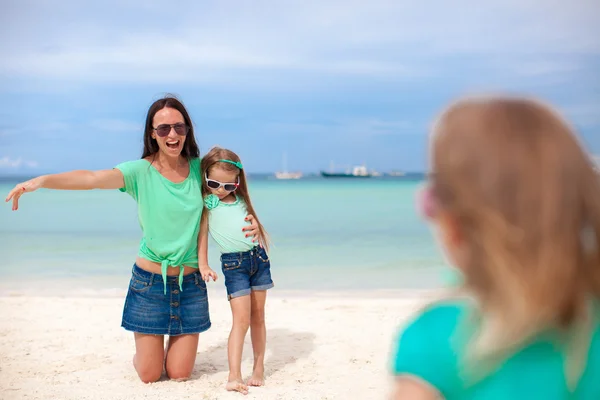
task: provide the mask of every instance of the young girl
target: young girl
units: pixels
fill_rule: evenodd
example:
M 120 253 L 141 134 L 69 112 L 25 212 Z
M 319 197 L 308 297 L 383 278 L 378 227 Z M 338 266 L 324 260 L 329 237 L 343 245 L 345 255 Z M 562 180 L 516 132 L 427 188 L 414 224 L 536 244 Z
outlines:
M 422 212 L 435 224 L 437 236 L 449 260 L 462 274 L 462 296 L 432 305 L 418 315 L 400 335 L 393 363 L 396 399 L 497 399 L 591 400 L 600 398 L 600 179 L 590 160 L 567 125 L 549 108 L 534 101 L 509 98 L 463 100 L 450 107 L 442 116 L 434 130 L 431 141 L 431 177 L 421 199 Z
M 202 233 L 208 230 L 220 249 L 222 268 L 233 317 L 233 323 L 228 342 L 228 359 L 230 372 L 226 389 L 230 391 L 237 391 L 247 394 L 248 386 L 262 386 L 264 382 L 264 361 L 266 342 L 265 310 L 266 290 L 274 286 L 271 278 L 269 258 L 265 250 L 268 244 L 265 230 L 255 213 L 250 199 L 244 170 L 239 157 L 230 150 L 214 147 L 203 157 L 201 164 L 201 171 L 203 178 L 202 192 L 205 202 L 206 211 L 203 215 L 201 225 L 201 237 L 206 238 Z M 252 376 L 245 385 L 241 373 L 241 362 L 244 340 L 249 327 L 251 331 L 251 337 L 254 356 L 254 364 Z M 254 241 L 241 229 L 246 226 L 244 220 L 248 212 L 255 217 L 264 247 L 255 245 Z M 205 280 L 211 278 L 216 279 L 216 274 L 208 267 L 207 254 L 207 239 L 199 247 L 199 256 L 200 272 Z

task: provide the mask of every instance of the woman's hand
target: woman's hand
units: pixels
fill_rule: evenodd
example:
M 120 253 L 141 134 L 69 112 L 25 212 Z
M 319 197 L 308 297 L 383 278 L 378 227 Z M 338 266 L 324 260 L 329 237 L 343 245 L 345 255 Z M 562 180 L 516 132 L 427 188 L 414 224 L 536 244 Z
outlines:
M 202 265 L 198 267 L 202 278 L 205 282 L 209 282 L 212 277 L 213 282 L 214 281 L 215 281 L 219 278 L 215 271 L 211 269 L 208 265 Z
M 252 242 L 254 242 L 258 241 L 259 245 L 263 246 L 262 245 L 262 239 L 259 228 L 258 224 L 254 216 L 250 214 L 249 213 L 245 219 L 245 221 L 250 221 L 250 225 L 247 226 L 242 229 L 242 231 L 246 232 L 245 237 L 253 236 Z
M 18 209 L 19 198 L 26 192 L 32 192 L 42 187 L 43 177 L 37 177 L 32 179 L 18 184 L 10 191 L 5 200 L 5 202 L 9 202 L 12 198 L 12 210 L 14 211 Z

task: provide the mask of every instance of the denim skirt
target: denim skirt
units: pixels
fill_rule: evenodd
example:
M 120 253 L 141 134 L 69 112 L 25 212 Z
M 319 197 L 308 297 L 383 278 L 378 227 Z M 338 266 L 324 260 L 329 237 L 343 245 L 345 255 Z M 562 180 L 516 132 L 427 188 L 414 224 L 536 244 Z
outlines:
M 196 334 L 208 330 L 211 326 L 206 284 L 198 271 L 184 276 L 181 288 L 177 276 L 168 276 L 166 284 L 166 294 L 164 293 L 165 287 L 162 276 L 144 270 L 134 264 L 128 292 L 125 301 L 121 326 L 129 331 L 145 334 L 177 336 L 175 335 Z

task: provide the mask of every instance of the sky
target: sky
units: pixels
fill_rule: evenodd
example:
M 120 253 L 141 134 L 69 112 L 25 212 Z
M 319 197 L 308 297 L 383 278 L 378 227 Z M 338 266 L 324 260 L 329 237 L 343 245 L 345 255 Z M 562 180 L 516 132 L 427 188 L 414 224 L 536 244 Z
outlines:
M 32 175 L 76 169 L 104 169 L 141 156 L 142 129 L 149 104 L 168 92 L 176 95 L 184 102 L 192 117 L 201 153 L 218 144 L 238 152 L 250 174 L 281 170 L 286 153 L 288 169 L 314 173 L 333 164 L 339 168 L 365 163 L 369 169 L 419 171 L 426 170 L 426 137 L 435 116 L 457 96 L 485 93 L 536 96 L 554 105 L 573 124 L 589 152 L 600 154 L 600 0 L 489 0 L 483 1 L 333 0 L 237 0 L 158 2 L 131 0 L 108 0 L 100 2 L 10 0 L 3 2 L 0 33 L 0 175 Z

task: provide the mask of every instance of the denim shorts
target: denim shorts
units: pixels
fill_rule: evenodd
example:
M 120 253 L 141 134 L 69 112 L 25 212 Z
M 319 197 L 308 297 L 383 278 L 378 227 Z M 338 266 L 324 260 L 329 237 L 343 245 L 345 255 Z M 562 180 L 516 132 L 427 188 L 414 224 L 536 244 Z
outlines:
M 238 297 L 250 294 L 252 290 L 267 290 L 274 286 L 271 276 L 270 269 L 270 262 L 265 250 L 261 246 L 257 246 L 250 250 L 245 252 L 225 253 L 221 255 L 222 270 L 224 274 L 228 300 Z
M 196 334 L 208 330 L 211 326 L 206 284 L 202 279 L 198 271 L 183 277 L 182 292 L 179 288 L 178 276 L 167 276 L 167 293 L 164 295 L 164 286 L 162 276 L 144 270 L 134 264 L 129 287 L 124 306 L 121 326 L 129 331 L 145 334 L 177 336 L 175 335 Z

